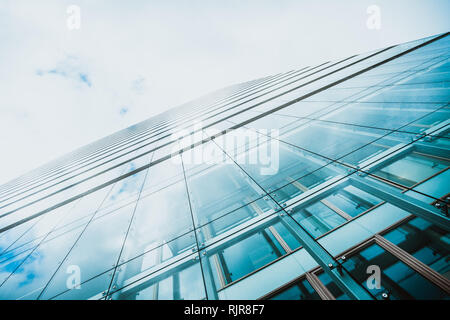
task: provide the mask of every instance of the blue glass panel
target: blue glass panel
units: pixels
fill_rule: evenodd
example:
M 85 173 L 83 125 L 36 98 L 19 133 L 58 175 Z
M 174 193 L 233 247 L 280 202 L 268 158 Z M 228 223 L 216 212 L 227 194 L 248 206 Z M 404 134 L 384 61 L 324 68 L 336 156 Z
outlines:
M 316 291 L 314 290 L 306 279 L 304 279 L 289 287 L 283 291 L 274 296 L 269 299 L 273 300 L 320 300 L 320 298 Z
M 441 158 L 437 158 L 424 155 L 413 152 L 392 163 L 385 166 L 375 171 L 374 174 L 384 178 L 401 184 L 407 187 L 410 187 L 440 171 L 446 168 L 450 165 L 450 161 L 445 160 Z
M 301 225 L 308 231 L 310 235 L 316 238 L 329 231 L 335 228 L 345 222 L 346 220 L 321 202 L 317 202 L 304 208 L 300 206 L 292 209 L 292 213 L 290 215 Z

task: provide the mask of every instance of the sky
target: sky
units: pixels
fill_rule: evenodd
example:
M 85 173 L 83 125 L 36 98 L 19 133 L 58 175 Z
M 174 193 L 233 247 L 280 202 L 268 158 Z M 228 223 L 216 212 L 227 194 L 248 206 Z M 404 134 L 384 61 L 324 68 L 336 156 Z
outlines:
M 84 0 L 0 0 L 0 184 L 8 181 L 79 147 L 222 87 L 299 68 L 449 31 L 450 27 L 450 0 L 381 0 L 377 1 L 353 0 L 338 1 L 332 0 L 311 1 L 301 0 L 186 0 L 156 1 Z M 79 20 L 74 18 L 73 6 L 79 9 Z

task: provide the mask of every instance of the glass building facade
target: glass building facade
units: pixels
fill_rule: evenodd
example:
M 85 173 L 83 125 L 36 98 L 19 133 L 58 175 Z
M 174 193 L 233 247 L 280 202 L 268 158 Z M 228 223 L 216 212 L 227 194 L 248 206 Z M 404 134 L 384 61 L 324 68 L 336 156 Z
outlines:
M 144 121 L 86 146 L 0 186 L 0 299 L 209 299 L 312 299 L 448 299 L 450 291 L 450 246 L 448 208 L 450 200 L 450 37 L 447 33 L 375 51 L 283 73 L 228 87 Z

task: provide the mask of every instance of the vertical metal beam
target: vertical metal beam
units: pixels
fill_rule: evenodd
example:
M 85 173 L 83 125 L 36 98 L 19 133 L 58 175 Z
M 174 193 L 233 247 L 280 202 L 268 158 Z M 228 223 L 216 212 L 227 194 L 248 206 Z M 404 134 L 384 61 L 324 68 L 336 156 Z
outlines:
M 218 300 L 217 289 L 215 285 L 214 279 L 211 266 L 208 260 L 208 256 L 206 255 L 206 251 L 202 251 L 200 254 L 200 263 L 202 268 L 204 283 L 206 291 L 207 299 L 210 300 Z
M 351 298 L 359 300 L 373 300 L 373 297 L 358 283 L 351 277 L 325 249 L 316 242 L 314 238 L 309 235 L 301 226 L 300 227 L 290 215 L 283 214 L 280 219 L 286 227 L 294 234 L 295 234 L 302 245 L 307 251 L 316 261 L 322 268 L 332 279 L 340 289 L 344 292 Z

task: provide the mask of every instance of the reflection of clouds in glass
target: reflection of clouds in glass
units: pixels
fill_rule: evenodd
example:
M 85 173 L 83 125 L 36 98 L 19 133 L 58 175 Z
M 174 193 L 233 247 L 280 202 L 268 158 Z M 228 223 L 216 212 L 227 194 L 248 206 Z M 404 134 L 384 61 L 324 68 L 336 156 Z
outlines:
M 170 241 L 176 236 L 186 232 L 192 225 L 186 190 L 184 182 L 180 182 L 161 190 L 147 197 L 140 200 L 136 209 L 135 222 L 135 230 L 131 239 L 140 242 L 143 247 L 142 243 L 148 244 L 153 242 Z M 177 221 L 177 223 L 172 222 Z
M 89 219 L 90 215 L 93 214 L 107 194 L 109 189 L 105 188 L 82 198 L 79 202 L 68 205 L 43 215 L 40 219 L 22 225 L 22 231 L 13 229 L 10 234 L 6 233 L 12 241 L 7 242 L 5 235 L 0 238 L 7 247 L 27 229 L 27 233 L 12 246 L 10 251 L 0 256 L 0 284 L 4 281 L 10 273 L 16 270 L 0 289 L 0 299 L 4 297 L 9 299 L 23 297 L 33 299 L 37 296 L 61 263 L 64 257 Z M 123 239 L 112 239 L 110 234 L 116 234 L 122 238 L 123 234 L 114 230 L 118 226 L 125 227 L 123 211 L 117 210 L 112 216 L 121 216 L 122 222 L 117 224 L 108 218 L 108 220 L 102 219 L 98 222 L 108 221 L 108 223 L 101 223 L 101 229 L 94 232 L 95 239 L 87 241 L 91 244 L 98 243 L 97 250 L 104 252 L 111 252 L 123 243 Z M 48 232 L 56 225 L 58 226 L 58 230 L 48 236 L 36 249 L 32 255 L 28 256 L 31 248 L 37 245 Z M 94 256 L 92 253 L 79 261 L 91 263 Z M 100 244 L 100 239 L 107 239 L 107 243 Z M 67 276 L 64 268 L 62 275 Z M 28 250 L 24 250 L 23 245 L 27 246 Z M 94 219 L 93 224 L 99 226 Z M 122 209 L 129 213 L 131 210 Z M 61 282 L 65 285 L 65 279 Z M 107 253 L 106 257 L 112 254 Z
M 21 287 L 28 285 L 33 282 L 34 279 L 36 275 L 35 273 L 29 273 L 25 275 L 25 277 L 24 281 L 23 281 L 18 284 L 20 288 Z
M 12 290 L 17 290 L 14 286 L 26 288 L 30 286 L 34 287 L 38 286 L 36 283 L 43 285 L 46 280 L 48 281 L 50 275 L 61 261 L 60 255 L 65 254 L 69 248 L 68 246 L 73 244 L 77 230 L 87 222 L 87 218 L 99 205 L 101 200 L 105 197 L 107 191 L 106 188 L 86 196 L 79 201 L 67 205 L 45 214 L 38 218 L 23 224 L 16 228 L 12 229 L 1 238 L 2 243 L 9 248 L 7 252 L 0 256 L 0 283 L 23 262 L 23 264 L 4 285 Z M 27 273 L 36 275 L 33 279 L 23 277 Z M 39 245 L 31 256 L 27 257 L 33 248 Z M 0 289 L 0 297 L 7 293 L 3 291 L 3 285 Z M 63 228 L 63 226 L 75 221 L 75 223 Z M 50 231 L 54 232 L 46 236 Z M 46 237 L 44 242 L 40 242 Z M 28 289 L 25 291 L 30 291 L 33 289 Z
M 73 205 L 69 204 L 45 214 L 40 217 L 23 224 L 16 228 L 10 230 L 10 232 L 6 232 L 0 241 L 4 247 L 4 251 L 0 251 L 0 263 L 16 256 L 22 252 L 35 246 L 39 242 L 36 242 L 30 246 L 31 242 L 41 239 L 57 225 L 66 214 L 68 214 L 70 209 Z
M 78 266 L 81 272 L 81 281 L 85 281 L 102 272 L 109 269 L 116 263 L 120 249 L 123 244 L 126 231 L 129 225 L 129 220 L 133 211 L 134 205 L 132 204 L 100 217 L 89 224 L 78 241 L 60 267 L 42 297 L 42 299 L 48 299 L 61 292 L 67 290 L 66 281 L 68 276 L 67 271 L 68 267 L 74 265 Z M 93 295 L 99 292 L 93 292 Z
M 121 194 L 126 193 L 134 193 L 139 191 L 139 183 L 142 179 L 141 178 L 143 174 L 143 172 L 141 171 L 127 178 L 118 181 L 111 194 L 109 198 L 112 201 L 117 199 Z M 136 167 L 134 163 L 133 162 L 128 164 L 128 167 L 124 173 L 132 171 L 136 169 Z
M 0 288 L 0 299 L 17 299 L 27 295 L 23 298 L 36 298 L 42 288 L 48 281 L 67 252 L 69 248 L 73 244 L 80 229 L 79 229 L 52 240 L 41 244 L 30 256 L 28 251 L 18 258 L 14 268 L 23 261 L 20 266 Z
M 124 231 L 128 226 L 127 222 L 132 211 L 133 205 L 129 205 L 112 213 L 93 221 L 85 231 L 57 273 L 57 290 L 65 290 L 66 276 L 66 265 L 79 265 L 81 270 L 82 281 L 110 266 L 115 261 L 118 250 L 123 243 Z M 0 298 L 19 298 L 26 294 L 26 298 L 36 298 L 63 260 L 68 251 L 74 244 L 85 224 L 78 224 L 78 227 L 53 239 L 44 242 L 28 257 L 29 252 L 17 257 L 15 261 L 4 266 L 0 272 L 0 283 L 4 280 L 9 273 L 17 269 L 4 285 L 0 289 Z M 91 264 L 94 258 L 106 264 Z

